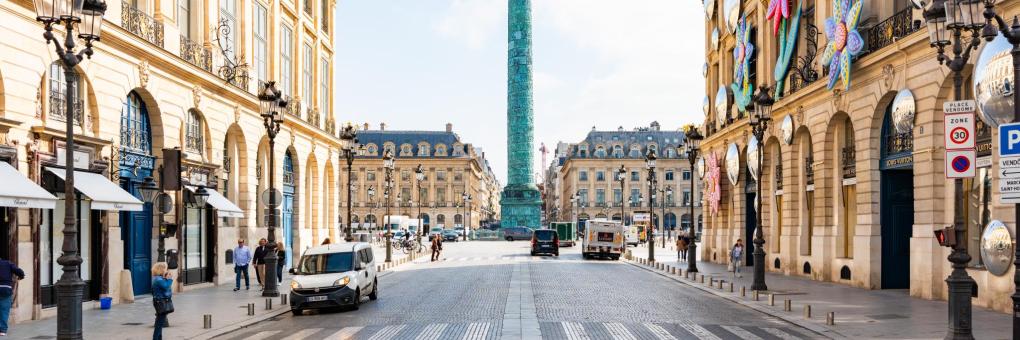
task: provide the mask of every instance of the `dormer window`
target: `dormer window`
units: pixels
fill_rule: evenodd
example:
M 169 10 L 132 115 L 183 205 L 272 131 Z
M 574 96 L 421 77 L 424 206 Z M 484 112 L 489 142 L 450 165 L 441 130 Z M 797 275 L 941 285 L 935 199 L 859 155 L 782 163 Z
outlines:
M 437 144 L 435 148 L 435 156 L 446 156 L 447 154 L 446 146 L 442 144 Z
M 413 155 L 412 150 L 412 146 L 409 144 L 402 144 L 401 147 L 400 156 L 404 157 L 408 157 Z
M 422 143 L 418 145 L 418 156 L 421 157 L 428 157 L 430 154 L 430 149 L 429 145 L 425 143 Z

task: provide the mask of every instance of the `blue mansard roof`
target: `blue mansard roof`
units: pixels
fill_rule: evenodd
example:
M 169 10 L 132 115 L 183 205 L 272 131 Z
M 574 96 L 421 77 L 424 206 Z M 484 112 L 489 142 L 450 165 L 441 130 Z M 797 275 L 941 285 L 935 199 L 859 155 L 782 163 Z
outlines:
M 657 153 L 660 158 L 680 158 L 676 148 L 683 145 L 685 137 L 683 131 L 672 131 L 660 130 L 655 122 L 651 128 L 640 128 L 632 130 L 601 131 L 591 130 L 583 141 L 571 145 L 568 152 L 567 158 L 590 158 L 597 159 L 601 158 L 610 159 L 635 158 L 643 159 L 649 148 L 653 147 L 657 149 Z
M 459 137 L 456 133 L 444 131 L 416 131 L 384 130 L 367 130 L 358 132 L 358 140 L 366 149 L 362 158 L 381 158 L 384 145 L 393 145 L 395 156 L 399 158 L 407 157 L 422 158 L 457 158 L 469 156 L 469 145 L 460 141 Z M 445 148 L 445 153 L 438 151 Z

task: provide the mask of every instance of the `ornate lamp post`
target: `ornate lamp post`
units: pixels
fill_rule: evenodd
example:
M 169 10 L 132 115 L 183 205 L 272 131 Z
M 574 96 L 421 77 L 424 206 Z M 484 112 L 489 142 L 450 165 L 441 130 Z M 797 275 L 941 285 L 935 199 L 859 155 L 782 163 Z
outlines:
M 417 185 L 418 195 L 418 217 L 419 231 L 417 237 L 418 242 L 420 243 L 421 237 L 425 235 L 425 227 L 423 222 L 422 213 L 422 203 L 423 199 L 421 193 L 421 184 L 425 179 L 425 175 L 424 170 L 422 164 L 418 164 L 414 171 Z
M 570 197 L 571 209 L 573 220 L 572 222 L 577 223 L 578 219 L 577 206 L 579 197 L 577 193 L 575 193 Z M 578 226 L 578 229 L 580 229 L 580 226 Z
M 467 242 L 467 235 L 470 229 L 470 203 L 472 198 L 470 194 L 465 191 L 462 195 L 462 199 L 463 205 L 465 209 L 464 218 L 465 216 L 465 222 L 463 226 L 464 230 L 463 236 L 463 240 Z
M 688 253 L 687 257 L 688 265 L 688 272 L 698 272 L 697 263 L 697 233 L 694 224 L 694 204 L 693 196 L 696 191 L 695 188 L 694 175 L 697 173 L 694 168 L 698 156 L 700 143 L 703 138 L 697 130 L 693 127 L 685 133 L 685 153 L 691 165 L 691 185 L 692 201 L 690 207 L 691 224 L 689 230 L 691 237 L 691 241 L 688 247 Z
M 665 224 L 666 204 L 667 197 L 672 197 L 673 192 L 671 187 L 667 185 L 665 189 L 661 191 L 663 195 L 660 200 L 661 204 L 661 213 L 659 221 L 660 223 L 661 241 L 661 245 L 664 249 L 666 246 L 666 228 Z
M 376 202 L 374 201 L 374 197 L 376 193 L 374 186 L 368 186 L 367 191 L 368 199 L 370 204 L 369 215 L 373 217 L 372 225 L 371 225 L 369 230 L 373 231 L 373 234 L 376 227 L 376 223 L 374 214 L 374 210 L 376 207 Z M 367 219 L 365 223 L 368 223 Z
M 626 205 L 623 201 L 623 197 L 625 193 L 625 182 L 627 170 L 622 163 L 620 167 L 616 173 L 616 180 L 620 182 L 621 196 L 620 194 L 621 202 L 620 201 L 621 209 L 621 225 L 626 225 L 625 220 L 625 205 Z
M 648 170 L 648 192 L 650 193 L 649 198 L 649 215 L 652 215 L 656 190 L 656 176 L 655 171 L 657 155 L 654 149 L 649 148 L 646 155 L 646 167 Z M 649 261 L 654 262 L 654 235 L 653 231 L 655 226 L 651 225 L 646 231 L 646 238 L 648 241 L 648 248 L 649 252 L 648 257 Z
M 391 150 L 386 150 L 383 155 L 385 174 L 385 186 L 384 190 L 385 208 L 385 214 L 383 219 L 386 226 L 386 232 L 384 236 L 386 244 L 386 255 L 385 262 L 391 262 L 392 247 L 391 242 L 392 233 L 391 230 L 391 221 L 389 221 L 390 209 L 391 204 L 390 199 L 392 187 L 392 172 L 395 166 L 395 160 Z
M 763 238 L 761 205 L 762 201 L 761 194 L 761 185 L 757 185 L 756 192 L 756 228 L 753 243 L 755 248 L 753 252 L 754 266 L 753 281 L 751 289 L 761 291 L 767 290 L 764 276 L 765 268 L 765 252 L 763 248 L 765 241 Z M 774 103 L 774 99 L 768 94 L 769 88 L 766 86 L 761 86 L 758 93 L 753 100 L 755 104 L 753 112 L 749 117 L 749 124 L 752 129 L 752 133 L 760 145 L 761 145 L 771 117 L 771 107 Z M 759 146 L 756 166 L 759 172 L 762 167 L 762 157 L 761 153 L 763 148 Z
M 70 87 L 76 86 L 77 73 L 74 68 L 86 58 L 90 58 L 93 54 L 92 44 L 100 40 L 102 20 L 108 5 L 102 0 L 35 0 L 36 19 L 43 23 L 45 31 L 43 35 L 47 43 L 52 43 L 63 67 L 69 96 L 78 92 Z M 83 261 L 78 251 L 77 222 L 75 214 L 67 213 L 64 219 L 62 253 L 56 262 L 62 266 L 62 274 L 56 284 L 58 318 L 57 331 L 57 339 L 82 339 L 82 313 L 81 308 L 85 284 L 79 276 L 80 265 Z M 74 212 L 77 205 L 74 187 L 74 166 L 73 162 L 74 138 L 74 108 L 75 98 L 69 98 L 65 102 L 65 139 L 66 147 L 64 185 L 65 193 L 64 206 L 65 212 Z M 76 27 L 81 30 L 76 36 L 85 42 L 85 49 L 75 52 L 76 38 L 75 31 Z M 55 24 L 66 33 L 62 41 L 53 34 Z
M 359 152 L 362 147 L 358 144 L 357 133 L 357 128 L 348 121 L 342 128 L 339 136 L 340 142 L 340 150 L 339 155 L 342 161 L 346 161 L 347 169 L 347 206 L 346 219 L 347 223 L 346 230 L 345 241 L 349 242 L 353 241 L 353 228 L 351 223 L 353 202 L 352 177 L 352 167 L 354 158 Z
M 274 81 L 267 81 L 258 96 L 262 117 L 269 141 L 269 155 L 268 164 L 269 172 L 268 183 L 269 183 L 266 221 L 267 225 L 267 247 L 265 277 L 270 278 L 277 277 L 277 262 L 283 260 L 278 258 L 276 246 L 275 229 L 278 222 L 276 210 L 279 204 L 277 200 L 279 196 L 275 188 L 275 157 L 274 152 L 275 138 L 279 132 L 283 119 L 283 113 L 287 109 L 288 101 L 276 87 Z M 274 297 L 279 296 L 277 280 L 266 280 L 262 296 L 267 297 Z

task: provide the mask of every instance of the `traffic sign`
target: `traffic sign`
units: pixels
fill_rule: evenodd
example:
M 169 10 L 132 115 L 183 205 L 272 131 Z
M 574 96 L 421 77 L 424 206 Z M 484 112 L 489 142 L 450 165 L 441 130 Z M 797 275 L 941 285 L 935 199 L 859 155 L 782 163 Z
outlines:
M 999 147 L 999 158 L 1003 157 L 1020 156 L 1020 123 L 1012 123 L 1008 124 L 1003 124 L 999 125 L 999 136 L 1000 140 Z
M 950 101 L 944 102 L 943 109 L 944 114 L 971 113 L 976 112 L 976 105 L 974 100 L 961 100 L 959 101 Z
M 1013 203 L 1020 203 L 1020 157 L 999 158 L 999 173 L 1001 176 L 999 177 L 1000 203 L 1006 204 Z
M 975 115 L 972 113 L 959 113 L 957 114 L 949 114 L 945 115 L 945 146 L 947 150 L 972 149 L 975 147 L 974 139 L 975 121 Z
M 946 153 L 946 178 L 971 178 L 975 176 L 975 164 L 976 152 L 973 150 L 948 150 Z

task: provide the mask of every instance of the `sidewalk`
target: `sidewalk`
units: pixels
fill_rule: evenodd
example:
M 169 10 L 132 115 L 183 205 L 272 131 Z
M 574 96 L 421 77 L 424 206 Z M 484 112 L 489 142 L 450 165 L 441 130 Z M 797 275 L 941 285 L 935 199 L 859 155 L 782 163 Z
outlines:
M 813 281 L 806 278 L 766 273 L 766 281 L 771 293 L 775 295 L 775 306 L 769 306 L 768 295 L 761 296 L 760 301 L 752 301 L 750 288 L 753 278 L 752 267 L 742 267 L 742 277 L 736 278 L 727 270 L 726 265 L 704 262 L 698 261 L 699 274 L 705 275 L 705 284 L 683 278 L 683 274 L 671 275 L 684 283 L 814 330 L 825 330 L 824 334 L 849 338 L 940 339 L 945 336 L 948 322 L 947 301 L 912 298 L 907 290 L 868 290 L 827 282 Z M 1010 339 L 1012 330 L 1012 319 L 1009 315 L 977 307 L 973 308 L 973 327 L 975 339 Z M 655 248 L 655 259 L 670 268 L 676 267 L 678 272 L 687 268 L 686 260 L 678 264 L 676 251 L 668 246 Z M 634 259 L 647 259 L 648 250 L 645 246 L 629 248 Z M 708 287 L 711 279 L 733 282 L 734 292 L 730 294 L 727 283 L 722 289 Z M 826 325 L 826 315 L 830 312 L 835 312 L 835 325 Z M 812 314 L 810 319 L 804 317 L 804 305 L 811 305 Z M 787 313 L 782 306 L 787 299 L 791 299 L 792 311 Z M 740 287 L 747 287 L 747 297 L 740 297 Z
M 266 298 L 262 297 L 253 275 L 251 276 L 252 289 L 234 292 L 232 283 L 182 292 L 174 293 L 173 298 L 176 311 L 168 316 L 170 327 L 164 329 L 164 339 L 206 339 L 262 321 L 289 312 L 289 305 L 281 305 L 281 298 L 272 298 L 272 310 L 266 310 Z M 154 317 L 151 296 L 138 297 L 134 303 L 116 304 L 110 310 L 88 309 L 94 303 L 86 303 L 82 321 L 85 339 L 151 339 L 153 329 Z M 57 317 L 25 322 L 11 325 L 9 335 L 16 339 L 55 339 Z M 385 248 L 373 247 L 378 266 L 388 268 L 411 261 L 401 252 L 393 252 L 393 262 L 389 265 L 384 264 Z M 290 281 L 289 274 L 285 274 L 283 282 L 279 286 L 280 295 L 286 295 L 290 289 Z M 207 314 L 212 315 L 212 329 L 203 329 L 203 316 Z M 247 315 L 247 306 L 250 302 L 255 304 L 255 316 Z

